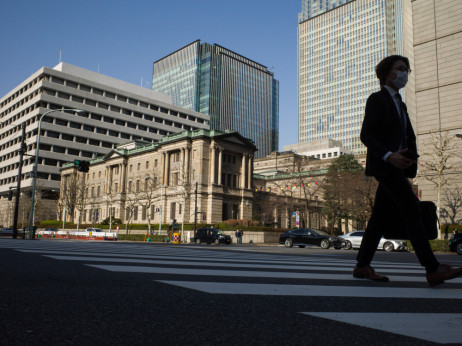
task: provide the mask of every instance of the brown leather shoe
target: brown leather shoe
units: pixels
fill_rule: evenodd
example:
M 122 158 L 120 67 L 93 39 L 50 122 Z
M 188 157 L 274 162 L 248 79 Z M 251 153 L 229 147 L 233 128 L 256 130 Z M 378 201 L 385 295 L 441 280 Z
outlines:
M 353 277 L 358 278 L 364 278 L 375 281 L 388 282 L 389 280 L 388 276 L 379 275 L 374 271 L 372 267 L 368 266 L 361 267 L 355 266 L 354 270 L 353 271 Z
M 439 264 L 439 265 L 438 269 L 434 272 L 426 274 L 427 281 L 428 283 L 431 287 L 444 283 L 445 280 L 448 280 L 453 279 L 457 277 L 462 276 L 462 268 L 455 268 L 445 264 Z

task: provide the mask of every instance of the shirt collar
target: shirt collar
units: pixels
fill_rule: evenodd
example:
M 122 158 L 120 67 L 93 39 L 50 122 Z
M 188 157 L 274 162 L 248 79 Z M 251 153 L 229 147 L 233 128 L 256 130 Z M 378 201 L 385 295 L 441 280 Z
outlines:
M 384 87 L 390 94 L 394 99 L 395 94 L 397 94 L 397 91 L 396 91 L 392 88 L 386 85 L 384 85 Z

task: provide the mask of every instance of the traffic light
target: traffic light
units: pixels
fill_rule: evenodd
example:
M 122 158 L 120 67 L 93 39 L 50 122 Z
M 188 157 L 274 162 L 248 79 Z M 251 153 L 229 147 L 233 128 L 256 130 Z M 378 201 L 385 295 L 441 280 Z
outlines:
M 89 161 L 81 160 L 74 160 L 74 166 L 76 166 L 78 167 L 78 171 L 83 172 L 88 172 L 89 170 Z

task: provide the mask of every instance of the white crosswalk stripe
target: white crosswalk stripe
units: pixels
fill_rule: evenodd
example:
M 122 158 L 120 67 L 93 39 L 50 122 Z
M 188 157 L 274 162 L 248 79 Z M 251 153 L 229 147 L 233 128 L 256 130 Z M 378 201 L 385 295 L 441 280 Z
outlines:
M 373 266 L 389 276 L 394 286 L 384 283 L 372 283 L 366 280 L 360 280 L 352 278 L 352 271 L 355 261 L 341 258 L 336 253 L 320 256 L 318 254 L 302 256 L 242 251 L 221 251 L 227 248 L 219 248 L 192 246 L 165 246 L 141 244 L 61 241 L 15 241 L 0 239 L 0 248 L 7 248 L 29 254 L 33 253 L 60 261 L 76 261 L 92 268 L 114 272 L 152 274 L 147 278 L 158 283 L 213 294 L 275 296 L 380 298 L 431 299 L 450 299 L 457 302 L 462 299 L 462 278 L 451 280 L 449 284 L 437 289 L 431 289 L 427 287 L 424 270 L 417 264 L 404 263 L 374 262 Z M 351 323 L 432 341 L 445 342 L 462 342 L 460 334 L 443 327 L 444 333 L 427 337 L 425 333 L 418 334 L 413 328 L 396 328 L 394 324 L 402 319 L 409 318 L 409 314 L 394 314 L 389 323 L 376 325 L 373 318 L 380 319 L 383 313 L 376 314 L 370 313 L 369 317 L 364 319 L 362 313 L 351 315 L 341 312 L 323 313 L 298 311 L 306 315 Z M 428 314 L 426 318 L 420 318 L 419 328 L 433 328 L 436 318 L 451 323 L 462 320 L 462 314 Z

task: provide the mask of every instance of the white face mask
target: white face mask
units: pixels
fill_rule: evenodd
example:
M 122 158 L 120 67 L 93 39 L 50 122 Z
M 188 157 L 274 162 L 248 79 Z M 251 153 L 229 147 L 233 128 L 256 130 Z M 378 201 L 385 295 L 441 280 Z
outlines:
M 395 87 L 399 89 L 404 88 L 408 81 L 408 73 L 404 71 L 397 71 L 396 74 L 396 78 L 392 81 L 395 86 Z

